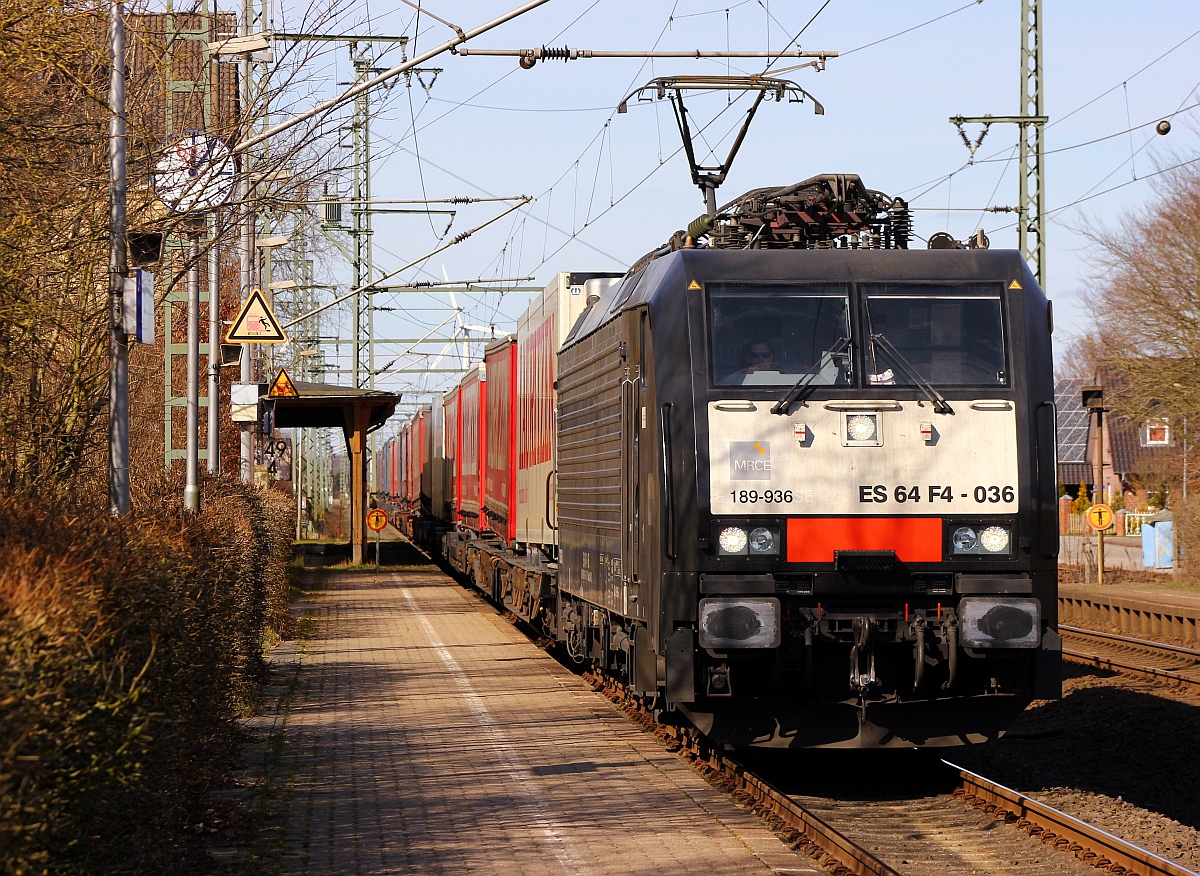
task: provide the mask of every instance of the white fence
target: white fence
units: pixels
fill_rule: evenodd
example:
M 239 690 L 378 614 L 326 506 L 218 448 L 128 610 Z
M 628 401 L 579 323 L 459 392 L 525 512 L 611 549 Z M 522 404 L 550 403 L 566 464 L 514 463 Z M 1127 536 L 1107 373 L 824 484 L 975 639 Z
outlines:
M 1142 530 L 1143 523 L 1157 512 L 1134 512 L 1130 511 L 1124 513 L 1124 530 L 1123 535 L 1133 537 L 1140 537 Z M 1083 514 L 1070 513 L 1068 517 L 1067 527 L 1059 534 L 1064 535 L 1094 535 L 1095 531 L 1089 526 Z M 1104 531 L 1106 535 L 1114 535 L 1116 531 L 1116 520 L 1114 524 Z

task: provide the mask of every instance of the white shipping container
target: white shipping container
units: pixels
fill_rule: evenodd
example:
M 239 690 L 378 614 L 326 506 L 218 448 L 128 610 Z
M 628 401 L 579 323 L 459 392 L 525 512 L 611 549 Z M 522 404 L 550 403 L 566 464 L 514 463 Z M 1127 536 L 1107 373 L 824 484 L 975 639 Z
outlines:
M 553 546 L 557 544 L 557 528 L 554 475 L 556 466 L 555 452 L 557 352 L 587 305 L 585 283 L 590 279 L 614 275 L 561 272 L 553 279 L 520 317 L 517 330 L 518 360 L 517 400 L 517 460 L 516 541 L 535 546 Z

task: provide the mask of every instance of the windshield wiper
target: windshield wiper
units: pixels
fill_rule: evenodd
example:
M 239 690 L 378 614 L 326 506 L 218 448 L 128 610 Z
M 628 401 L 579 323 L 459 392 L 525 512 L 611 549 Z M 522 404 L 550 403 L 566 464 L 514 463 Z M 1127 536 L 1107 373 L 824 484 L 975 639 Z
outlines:
M 802 401 L 807 398 L 804 390 L 810 390 L 814 386 L 812 382 L 822 369 L 827 357 L 831 361 L 849 345 L 850 341 L 849 337 L 841 337 L 831 349 L 823 353 L 813 365 L 804 373 L 800 377 L 783 398 L 770 409 L 772 414 L 787 415 L 792 404 L 798 400 Z
M 872 345 L 878 344 L 885 350 L 895 363 L 923 393 L 931 403 L 936 413 L 944 414 L 954 414 L 953 410 L 946 400 L 929 381 L 924 378 L 907 360 L 893 344 L 881 333 L 873 333 L 869 335 Z

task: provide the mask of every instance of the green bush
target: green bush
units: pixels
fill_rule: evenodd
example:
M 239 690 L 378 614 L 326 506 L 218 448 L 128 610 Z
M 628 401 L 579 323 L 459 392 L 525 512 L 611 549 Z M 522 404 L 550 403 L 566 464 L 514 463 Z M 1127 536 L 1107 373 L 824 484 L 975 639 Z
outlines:
M 237 718 L 250 707 L 264 668 L 261 645 L 266 637 L 285 633 L 291 524 L 290 499 L 225 479 L 204 482 L 204 511 L 194 517 L 181 512 L 176 483 L 165 480 L 142 489 L 129 516 L 117 521 L 101 511 L 59 513 L 0 496 L 0 874 L 79 874 L 184 872 L 202 868 L 201 853 L 182 831 L 231 761 L 238 739 Z
M 1078 492 L 1071 509 L 1072 513 L 1081 514 L 1087 511 L 1092 506 L 1091 493 L 1089 487 L 1085 482 L 1081 480 L 1078 486 Z

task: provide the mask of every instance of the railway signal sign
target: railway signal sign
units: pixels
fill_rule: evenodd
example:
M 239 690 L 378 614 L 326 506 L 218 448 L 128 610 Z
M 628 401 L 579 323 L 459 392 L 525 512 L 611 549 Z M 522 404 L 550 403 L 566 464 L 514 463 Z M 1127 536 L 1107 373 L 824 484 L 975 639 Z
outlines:
M 278 344 L 285 343 L 289 340 L 259 288 L 254 287 L 242 306 L 227 335 L 226 342 L 237 344 Z
M 1108 529 L 1112 524 L 1114 519 L 1114 515 L 1111 507 L 1106 504 L 1097 504 L 1088 509 L 1085 515 L 1088 523 L 1092 529 L 1098 532 Z
M 282 397 L 298 397 L 298 392 L 294 384 L 285 369 L 281 369 L 275 380 L 269 389 L 268 396 L 273 398 Z
M 377 508 L 369 511 L 366 518 L 367 527 L 375 532 L 379 532 L 387 526 L 388 520 L 386 513 L 382 510 Z

